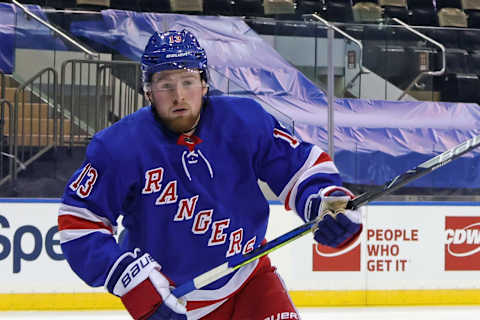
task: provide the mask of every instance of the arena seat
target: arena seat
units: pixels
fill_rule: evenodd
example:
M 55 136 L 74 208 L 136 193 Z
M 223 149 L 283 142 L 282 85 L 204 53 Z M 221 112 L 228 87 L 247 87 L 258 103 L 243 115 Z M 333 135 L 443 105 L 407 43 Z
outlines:
M 236 12 L 234 12 L 234 7 L 231 0 L 204 0 L 204 13 L 207 15 L 232 15 Z
M 419 26 L 437 26 L 437 17 L 436 12 L 434 8 L 414 8 L 410 10 L 409 23 L 410 25 Z
M 448 74 L 443 78 L 442 89 L 441 93 L 442 101 L 453 102 L 467 102 L 478 103 L 479 98 L 478 89 L 480 86 L 480 81 L 478 75 L 470 74 Z
M 462 8 L 467 15 L 468 17 L 468 27 L 471 28 L 480 28 L 480 0 L 462 0 Z
M 381 20 L 383 15 L 383 11 L 381 7 L 377 3 L 369 2 L 357 2 L 352 8 L 353 14 L 353 18 L 355 22 L 366 22 L 371 23 L 371 22 L 375 23 Z
M 455 8 L 462 9 L 462 5 L 460 0 L 436 0 L 436 5 L 437 11 L 441 10 L 443 8 Z
M 376 4 L 378 4 L 378 1 L 376 0 L 352 0 L 352 5 L 354 5 L 361 2 L 370 2 Z
M 46 0 L 25 0 L 23 1 L 19 1 L 23 4 L 30 4 L 42 6 L 45 6 Z M 4 1 L 7 2 L 7 3 L 12 1 Z
M 172 12 L 190 13 L 199 12 L 203 12 L 203 0 L 170 0 L 170 8 Z
M 434 5 L 433 0 L 407 0 L 407 2 L 408 8 L 412 9 L 413 8 L 434 8 Z
M 407 23 L 408 22 L 409 14 L 407 6 L 407 1 L 405 0 L 379 0 L 378 3 L 383 9 L 383 16 L 386 18 L 397 18 Z
M 469 72 L 473 74 L 480 75 L 480 52 L 473 52 L 469 54 L 468 59 L 468 68 Z
M 44 5 L 45 7 L 49 7 L 57 9 L 64 9 L 75 8 L 76 6 L 76 0 L 46 0 L 42 2 L 46 3 Z M 20 2 L 24 3 L 21 1 L 20 1 Z
M 97 10 L 105 9 L 110 7 L 110 0 L 76 0 L 76 6 L 77 8 L 94 9 L 99 9 Z
M 171 12 L 170 7 L 170 1 L 168 0 L 137 0 L 137 3 L 138 11 L 147 12 L 153 12 L 166 13 Z
M 114 9 L 125 10 L 131 10 L 136 11 L 139 9 L 137 5 L 137 1 L 121 0 L 111 0 L 110 3 L 110 7 Z
M 327 10 L 326 14 L 327 20 L 334 22 L 352 22 L 353 20 L 352 6 L 350 0 L 329 0 L 326 4 Z
M 264 10 L 264 14 L 267 16 L 278 15 L 293 15 L 295 12 L 295 4 L 293 0 L 264 0 L 263 3 Z
M 236 11 L 237 15 L 243 16 L 256 17 L 261 17 L 264 15 L 264 11 L 261 0 L 237 0 L 236 3 Z
M 480 31 L 478 30 L 470 29 L 466 29 L 464 30 L 459 30 L 458 34 L 459 36 L 459 47 L 468 51 L 469 52 L 480 52 Z
M 326 4 L 324 0 L 298 0 L 296 9 L 297 15 L 301 16 L 303 14 L 310 14 L 315 13 L 319 14 L 323 16 L 326 16 L 326 11 L 327 9 Z
M 420 26 L 437 26 L 437 16 L 435 7 L 432 0 L 407 0 L 407 5 L 410 12 L 409 21 L 408 23 L 411 25 Z
M 461 9 L 448 7 L 449 8 L 443 8 L 437 13 L 438 17 L 438 25 L 441 27 L 457 27 L 466 28 L 468 25 L 467 16 L 465 12 Z

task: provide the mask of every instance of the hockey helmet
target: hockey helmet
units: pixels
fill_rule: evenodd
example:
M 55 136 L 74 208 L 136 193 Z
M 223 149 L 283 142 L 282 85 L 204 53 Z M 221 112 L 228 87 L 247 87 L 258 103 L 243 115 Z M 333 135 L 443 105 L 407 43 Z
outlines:
M 165 70 L 182 69 L 199 69 L 203 71 L 203 77 L 206 77 L 207 59 L 205 51 L 200 45 L 195 36 L 190 32 L 185 29 L 181 31 L 169 31 L 162 33 L 155 32 L 150 38 L 146 46 L 143 54 L 141 58 L 141 63 L 143 83 L 150 83 L 152 75 L 156 72 Z

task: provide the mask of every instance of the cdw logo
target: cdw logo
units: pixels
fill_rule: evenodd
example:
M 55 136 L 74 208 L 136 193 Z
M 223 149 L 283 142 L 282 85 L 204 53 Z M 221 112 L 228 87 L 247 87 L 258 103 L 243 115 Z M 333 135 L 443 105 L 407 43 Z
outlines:
M 445 270 L 480 270 L 480 217 L 448 217 L 447 215 L 445 222 Z

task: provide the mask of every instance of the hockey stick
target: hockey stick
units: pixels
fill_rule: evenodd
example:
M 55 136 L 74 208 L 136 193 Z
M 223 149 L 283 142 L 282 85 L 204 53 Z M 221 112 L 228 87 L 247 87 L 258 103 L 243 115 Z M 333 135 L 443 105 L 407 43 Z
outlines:
M 301 237 L 312 231 L 321 218 L 317 218 L 298 227 L 257 248 L 248 254 L 236 256 L 229 261 L 210 270 L 202 274 L 174 289 L 172 293 L 177 297 L 181 297 L 195 289 L 199 289 L 215 281 L 249 263 L 260 258 Z M 381 190 L 364 193 L 356 197 L 347 204 L 347 209 L 356 209 L 397 189 L 416 179 L 421 177 L 452 161 L 480 145 L 480 134 L 448 150 L 437 156 L 422 163 L 416 167 L 397 176 L 385 184 Z

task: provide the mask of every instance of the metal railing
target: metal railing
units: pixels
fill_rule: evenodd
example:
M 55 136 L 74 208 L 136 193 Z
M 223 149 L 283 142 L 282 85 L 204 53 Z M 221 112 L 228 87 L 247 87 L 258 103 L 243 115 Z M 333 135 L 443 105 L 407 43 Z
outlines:
M 143 106 L 145 101 L 140 89 L 140 66 L 138 62 L 121 61 L 77 60 L 73 59 L 63 62 L 61 69 L 60 106 L 61 104 L 60 138 L 59 145 L 82 145 L 87 143 L 93 134 Z M 65 127 L 65 121 L 70 121 L 70 127 Z
M 0 99 L 5 99 L 6 89 L 6 80 L 5 75 L 4 73 L 0 71 Z
M 402 26 L 409 31 L 420 37 L 425 40 L 439 47 L 442 53 L 442 68 L 437 71 L 423 71 L 418 74 L 407 87 L 397 100 L 401 100 L 410 90 L 413 86 L 418 84 L 418 83 L 423 77 L 428 75 L 431 76 L 439 76 L 444 74 L 446 69 L 446 60 L 445 47 L 440 43 L 434 40 L 420 32 L 416 30 L 409 25 L 405 23 L 401 20 L 397 18 L 391 19 L 396 22 Z
M 13 154 L 19 165 L 13 166 L 12 175 L 12 181 L 16 180 L 18 168 L 24 169 L 30 164 L 50 149 L 55 146 L 58 132 L 57 99 L 58 78 L 56 70 L 50 67 L 42 70 L 35 75 L 29 80 L 21 85 L 16 89 L 14 97 L 13 115 L 13 135 L 11 142 L 13 145 Z
M 9 129 L 12 128 L 13 116 L 13 109 L 11 104 L 8 100 L 0 99 L 0 185 L 1 185 L 10 179 L 12 175 L 14 163 L 15 158 L 13 154 L 13 143 L 11 142 L 12 136 L 12 130 Z
M 327 56 L 328 74 L 327 88 L 328 106 L 328 153 L 333 160 L 334 156 L 334 109 L 333 105 L 334 93 L 334 74 L 333 51 L 333 40 L 335 31 L 354 43 L 360 48 L 359 59 L 359 72 L 350 82 L 346 87 L 349 87 L 357 78 L 361 77 L 362 73 L 368 73 L 363 70 L 362 62 L 363 60 L 363 44 L 359 41 L 321 17 L 315 13 L 310 15 L 303 15 L 304 19 L 311 17 L 315 18 L 315 22 L 319 22 L 325 25 L 329 29 L 327 30 L 328 40 Z
M 88 48 L 72 38 L 64 32 L 45 21 L 33 13 L 26 7 L 22 4 L 15 0 L 12 0 L 12 3 L 21 8 L 26 15 L 32 18 L 41 24 L 45 26 L 59 36 L 86 54 L 89 59 L 93 59 L 93 58 L 97 59 L 101 56 L 99 54 L 89 49 Z
M 303 15 L 304 19 L 310 17 L 314 18 L 318 21 L 330 28 L 331 28 L 346 38 L 350 41 L 356 44 L 359 48 L 359 55 L 358 59 L 359 63 L 359 71 L 345 86 L 346 90 L 350 89 L 355 81 L 364 74 L 370 73 L 371 72 L 363 67 L 363 49 L 364 51 L 363 45 L 361 41 L 353 37 L 341 29 L 324 19 L 320 16 L 317 13 L 311 14 Z

